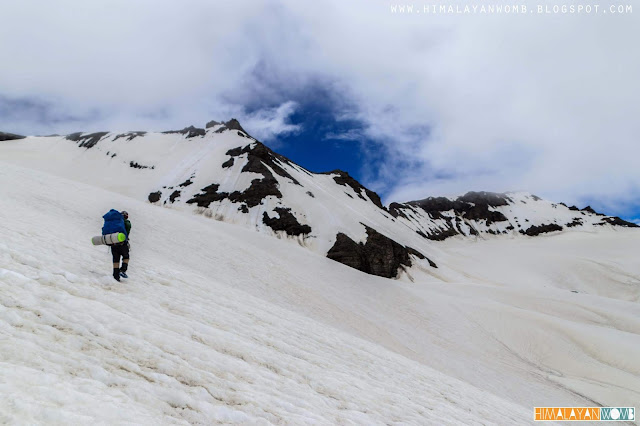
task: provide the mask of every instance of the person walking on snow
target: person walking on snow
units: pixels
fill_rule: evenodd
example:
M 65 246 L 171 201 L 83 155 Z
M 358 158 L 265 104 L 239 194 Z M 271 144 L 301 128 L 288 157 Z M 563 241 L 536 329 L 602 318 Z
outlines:
M 114 209 L 103 215 L 104 225 L 102 229 L 102 234 L 106 235 L 120 232 L 125 234 L 126 238 L 123 242 L 111 245 L 111 250 L 113 262 L 113 276 L 115 280 L 120 281 L 120 277 L 128 278 L 126 272 L 128 268 L 129 258 L 129 236 L 131 228 L 131 224 L 128 218 L 128 214 L 125 210 L 121 213 Z M 120 266 L 120 260 L 122 257 L 122 266 Z

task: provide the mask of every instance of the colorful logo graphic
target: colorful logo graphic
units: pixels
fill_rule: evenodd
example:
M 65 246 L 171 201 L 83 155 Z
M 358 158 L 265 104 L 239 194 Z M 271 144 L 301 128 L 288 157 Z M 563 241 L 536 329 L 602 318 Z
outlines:
M 635 420 L 635 407 L 534 407 L 534 420 L 537 421 L 631 421 Z

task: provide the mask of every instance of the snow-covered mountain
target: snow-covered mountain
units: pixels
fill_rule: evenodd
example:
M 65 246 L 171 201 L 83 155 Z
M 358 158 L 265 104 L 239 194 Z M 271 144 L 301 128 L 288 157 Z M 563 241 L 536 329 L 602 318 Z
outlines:
M 515 226 L 509 235 L 458 235 L 440 242 L 420 236 L 431 228 L 419 228 L 421 209 L 380 208 L 371 194 L 335 180 L 349 179 L 340 173 L 310 174 L 283 159 L 260 161 L 277 182 L 282 198 L 270 194 L 250 208 L 247 189 L 267 175 L 242 169 L 251 162 L 245 149 L 259 144 L 217 124 L 203 131 L 188 129 L 184 133 L 115 135 L 26 138 L 0 142 L 0 424 L 407 424 L 530 424 L 535 406 L 634 406 L 640 398 L 640 262 L 640 232 L 613 224 L 566 227 L 563 206 L 508 193 L 508 205 L 488 207 L 525 227 L 557 221 L 564 230 L 535 237 L 520 234 Z M 393 280 L 366 274 L 327 259 L 321 248 L 333 247 L 320 225 L 358 241 L 377 247 L 391 238 L 408 251 L 412 263 Z M 114 207 L 129 210 L 132 224 L 130 279 L 117 283 L 112 277 L 109 248 L 91 246 L 90 237 L 100 232 L 102 214 Z M 300 226 L 310 226 L 313 232 L 290 236 L 265 224 L 262 218 L 280 218 L 275 207 L 289 208 Z M 484 225 L 487 219 L 474 219 L 471 205 L 444 210 L 439 214 L 460 216 L 461 223 Z M 204 207 L 188 202 L 213 184 L 219 185 L 214 196 L 229 195 Z M 568 209 L 569 215 L 601 221 L 604 217 Z M 410 253 L 407 246 L 430 256 L 438 268 Z M 160 190 L 161 198 L 150 204 L 147 196 Z M 219 221 L 207 219 L 229 212 Z M 291 176 L 281 177 L 275 165 Z M 234 166 L 221 167 L 233 157 Z M 326 205 L 307 203 L 319 199 Z
M 440 197 L 405 203 L 393 203 L 386 209 L 376 193 L 366 188 L 344 171 L 313 173 L 278 154 L 248 134 L 236 119 L 225 122 L 210 121 L 205 128 L 188 127 L 182 130 L 153 133 L 139 131 L 120 134 L 106 132 L 90 133 L 74 133 L 66 136 L 32 137 L 4 134 L 3 153 L 19 163 L 38 167 L 61 176 L 78 180 L 171 208 L 190 211 L 294 241 L 329 258 L 368 273 L 385 277 L 397 277 L 414 269 L 432 270 L 438 268 L 432 241 L 459 235 L 464 237 L 506 234 L 531 236 L 561 230 L 588 230 L 603 226 L 637 226 L 617 218 L 600 215 L 589 208 L 583 210 L 549 202 L 527 193 L 498 194 L 471 192 L 457 198 Z
M 389 208 L 392 215 L 415 229 L 417 233 L 431 240 L 442 240 L 456 235 L 471 236 L 490 234 L 495 235 L 519 233 L 528 236 L 535 236 L 546 233 L 571 229 L 579 230 L 596 229 L 603 226 L 638 227 L 636 224 L 617 218 L 598 213 L 588 206 L 582 209 L 562 203 L 555 203 L 544 200 L 532 194 L 521 192 L 505 193 L 469 192 L 461 197 L 430 197 L 422 200 L 405 203 L 392 203 Z

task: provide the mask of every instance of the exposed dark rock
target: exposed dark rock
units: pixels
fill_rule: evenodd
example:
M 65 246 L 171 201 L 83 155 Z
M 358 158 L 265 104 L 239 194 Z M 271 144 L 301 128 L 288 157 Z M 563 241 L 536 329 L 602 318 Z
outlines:
M 463 196 L 458 198 L 458 200 L 470 203 L 485 205 L 493 207 L 496 207 L 509 205 L 509 201 L 513 201 L 505 194 L 494 193 L 481 191 L 482 192 L 468 192 Z M 538 197 L 533 196 L 534 200 Z
M 212 184 L 202 189 L 203 193 L 197 194 L 191 199 L 187 201 L 188 204 L 195 203 L 200 207 L 208 207 L 211 202 L 228 199 L 234 203 L 246 203 L 248 207 L 253 207 L 259 205 L 266 196 L 274 196 L 281 199 L 282 195 L 278 189 L 277 181 L 273 178 L 265 178 L 263 179 L 254 179 L 248 189 L 242 192 L 236 191 L 231 193 L 225 192 L 218 193 L 219 184 Z
M 246 204 L 242 204 L 238 210 L 242 212 L 243 213 L 249 213 L 249 210 L 247 205 Z
M 345 192 L 345 196 L 346 195 L 351 198 L 353 199 L 354 197 L 350 194 Z M 359 197 L 362 198 L 364 197 Z
M 0 132 L 0 141 L 16 140 L 23 139 L 26 137 L 24 136 L 10 133 Z
M 421 253 L 414 249 L 410 247 L 406 247 L 407 250 L 410 255 L 413 255 L 423 260 L 427 260 L 430 266 L 434 268 L 438 268 L 437 264 L 430 259 L 425 256 Z
M 612 225 L 617 226 L 636 228 L 640 227 L 640 226 L 634 223 L 623 220 L 621 218 L 617 217 L 604 217 L 603 221 Z
M 573 211 L 579 211 L 579 208 L 574 205 L 567 208 L 570 210 Z
M 555 224 L 545 224 L 538 226 L 531 226 L 523 233 L 529 236 L 535 236 L 539 235 L 543 233 L 547 233 L 557 231 L 562 231 L 563 227 L 554 223 Z
M 182 191 L 176 190 L 170 195 L 169 200 L 172 203 L 174 203 L 177 197 L 178 198 L 180 196 L 181 192 Z
M 115 156 L 118 154 L 114 153 L 111 155 L 111 158 L 117 157 Z
M 187 179 L 186 181 L 178 185 L 180 187 L 186 187 L 194 183 L 190 180 L 192 179 Z
M 207 129 L 212 127 L 216 127 L 215 126 L 223 123 L 212 120 L 207 123 L 206 124 L 205 128 Z
M 270 227 L 275 231 L 285 231 L 287 235 L 294 236 L 311 233 L 312 230 L 310 226 L 300 224 L 289 208 L 276 207 L 274 210 L 280 216 L 277 218 L 270 218 L 266 212 L 263 212 L 263 223 Z
M 374 229 L 364 225 L 367 232 L 367 243 L 357 243 L 343 233 L 337 233 L 336 242 L 327 254 L 327 257 L 363 272 L 388 278 L 395 278 L 398 274 L 398 269 L 401 265 L 409 267 L 411 263 L 410 254 L 422 259 L 427 259 L 424 255 L 409 247 L 402 246 L 393 240 L 379 233 Z M 435 263 L 429 261 L 431 266 L 436 267 Z
M 233 157 L 223 163 L 222 166 L 224 168 L 229 168 L 233 166 L 234 162 L 234 158 Z
M 327 254 L 328 258 L 346 265 L 366 273 L 371 273 L 371 268 L 366 257 L 363 243 L 357 243 L 346 235 L 342 233 L 338 233 L 336 237 L 336 241 Z
M 306 194 L 313 198 L 315 198 L 314 194 L 310 191 L 307 191 Z
M 136 162 L 132 161 L 130 161 L 129 165 L 131 168 L 142 169 L 155 169 L 155 166 L 150 166 L 142 165 Z
M 159 191 L 155 192 L 153 192 L 149 194 L 148 198 L 149 202 L 154 203 L 160 200 L 162 193 Z
M 246 137 L 245 134 L 240 131 L 237 132 L 238 136 L 242 137 Z
M 65 139 L 76 142 L 79 141 L 82 136 L 83 132 L 75 132 L 65 136 Z
M 485 219 L 487 226 L 495 222 L 500 222 L 508 220 L 503 214 L 497 211 L 491 211 L 483 206 L 476 205 L 463 214 L 466 219 L 471 219 L 480 220 Z
M 531 194 L 531 198 L 532 198 L 536 201 L 540 201 L 543 200 L 539 197 L 535 195 Z
M 495 222 L 500 222 L 509 220 L 501 213 L 488 208 L 508 205 L 511 199 L 504 194 L 500 194 L 484 192 L 470 192 L 454 200 L 443 197 L 432 197 L 422 200 L 410 202 L 406 204 L 420 207 L 434 219 L 444 219 L 444 216 L 440 213 L 452 210 L 465 219 L 472 220 L 486 220 L 486 224 L 489 225 Z
M 247 133 L 242 127 L 237 119 L 233 118 L 225 123 L 224 122 L 225 127 L 231 130 L 238 130 L 244 132 L 245 134 Z
M 84 147 L 88 149 L 96 145 L 104 136 L 108 134 L 108 132 L 98 132 L 90 134 L 83 135 L 82 131 L 81 132 L 73 133 L 66 136 L 66 139 L 72 141 L 76 142 L 80 142 L 78 147 Z
M 425 199 L 417 201 L 412 201 L 405 204 L 419 207 L 428 213 L 437 213 L 452 210 L 456 211 L 460 210 L 465 207 L 465 203 L 458 201 L 453 201 L 447 198 L 443 197 L 430 197 Z
M 596 212 L 591 206 L 588 206 L 584 208 L 580 211 L 584 211 L 600 216 L 605 216 L 604 214 Z
M 130 141 L 137 137 L 141 137 L 145 135 L 147 132 L 143 131 L 131 131 L 133 132 L 129 132 L 117 135 L 113 140 L 115 141 L 119 139 L 120 138 L 126 138 L 127 141 Z
M 406 207 L 400 203 L 392 202 L 389 206 L 388 212 L 395 218 L 397 218 L 400 216 L 407 218 L 406 214 L 401 210 Z
M 185 135 L 186 138 L 191 138 L 201 136 L 199 137 L 204 136 L 206 132 L 205 129 L 199 128 L 197 128 L 192 125 L 181 130 L 176 130 L 161 132 L 164 134 L 181 134 Z
M 238 147 L 231 149 L 226 152 L 226 155 L 233 157 L 239 156 L 243 154 L 244 152 L 248 152 L 250 149 L 250 145 L 248 145 L 243 148 L 244 147 Z
M 572 227 L 579 226 L 583 225 L 583 222 L 581 218 L 574 218 L 572 222 L 566 224 L 565 226 L 568 227 Z
M 285 157 L 273 151 L 260 142 L 256 141 L 248 145 L 228 150 L 226 155 L 234 157 L 247 153 L 247 164 L 243 167 L 242 172 L 252 172 L 262 174 L 266 179 L 271 178 L 275 180 L 269 168 L 271 168 L 277 175 L 290 179 L 295 185 L 300 185 L 298 181 L 281 167 L 279 163 L 293 165 L 291 161 Z
M 443 241 L 447 238 L 452 237 L 460 233 L 449 223 L 447 228 L 444 230 L 439 229 L 435 231 L 431 231 L 430 233 L 426 235 L 426 238 L 433 241 Z
M 366 198 L 362 194 L 363 189 L 365 193 L 374 204 L 380 208 L 384 210 L 384 208 L 381 202 L 380 198 L 377 193 L 368 189 L 362 185 L 345 171 L 337 170 L 333 171 L 324 173 L 322 174 L 336 174 L 339 176 L 334 176 L 333 178 L 336 183 L 343 186 L 348 186 L 352 188 L 358 197 L 366 201 Z
M 239 122 L 235 119 L 232 119 L 228 121 L 223 123 L 216 123 L 219 124 L 223 124 L 223 126 L 216 130 L 216 133 L 222 133 L 227 130 L 233 130 L 240 131 L 244 133 L 244 134 L 240 136 L 249 137 L 247 132 L 243 129 Z
M 202 193 L 194 195 L 192 199 L 185 202 L 188 204 L 196 203 L 200 207 L 208 207 L 211 202 L 223 200 L 228 197 L 228 193 L 218 193 L 219 184 L 212 184 L 202 189 Z
M 252 172 L 261 174 L 267 178 L 274 178 L 272 174 L 265 164 L 269 166 L 276 174 L 289 179 L 296 185 L 300 185 L 298 181 L 280 166 L 277 161 L 281 162 L 285 164 L 290 163 L 288 159 L 275 153 L 260 142 L 255 142 L 255 147 L 248 152 L 248 161 L 241 171 L 246 172 Z
M 254 179 L 248 189 L 243 192 L 235 191 L 227 196 L 233 203 L 244 202 L 250 207 L 256 206 L 262 203 L 262 200 L 268 196 L 274 196 L 282 200 L 282 194 L 279 190 L 277 181 L 273 178 L 266 178 L 262 179 Z

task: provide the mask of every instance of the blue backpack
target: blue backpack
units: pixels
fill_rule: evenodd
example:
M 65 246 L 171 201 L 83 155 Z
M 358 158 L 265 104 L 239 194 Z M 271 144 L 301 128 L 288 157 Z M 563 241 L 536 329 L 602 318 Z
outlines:
M 102 229 L 102 235 L 106 235 L 114 233 L 124 233 L 128 237 L 125 226 L 123 217 L 121 213 L 114 209 L 112 209 L 103 216 L 104 221 L 104 225 Z

